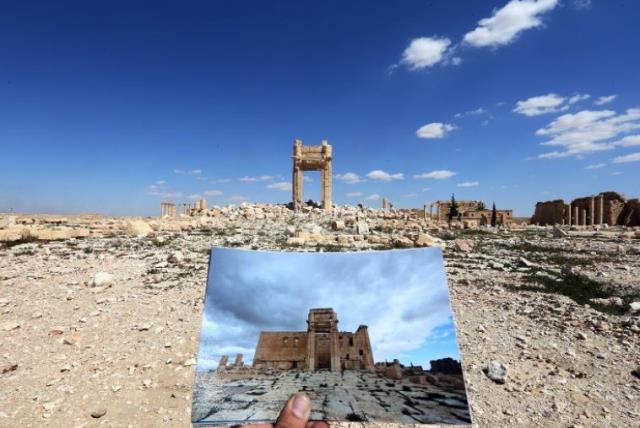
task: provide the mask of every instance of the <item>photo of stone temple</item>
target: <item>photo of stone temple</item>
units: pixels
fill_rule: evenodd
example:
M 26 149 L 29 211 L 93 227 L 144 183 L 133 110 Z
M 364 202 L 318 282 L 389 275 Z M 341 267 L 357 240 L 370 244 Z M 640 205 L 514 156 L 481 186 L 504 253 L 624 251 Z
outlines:
M 265 331 L 261 332 L 253 361 L 253 367 L 286 370 L 293 369 L 312 371 L 325 369 L 333 371 L 348 370 L 374 370 L 374 361 L 367 326 L 361 324 L 355 332 L 342 332 L 338 330 L 338 320 L 336 312 L 331 308 L 316 308 L 309 311 L 307 323 L 308 327 L 306 331 L 273 332 Z
M 311 420 L 334 421 L 465 425 L 471 421 L 441 252 L 439 248 L 349 253 L 320 253 L 257 251 L 223 248 L 212 248 L 193 392 L 191 417 L 194 427 L 274 422 L 292 393 L 304 392 L 312 402 Z

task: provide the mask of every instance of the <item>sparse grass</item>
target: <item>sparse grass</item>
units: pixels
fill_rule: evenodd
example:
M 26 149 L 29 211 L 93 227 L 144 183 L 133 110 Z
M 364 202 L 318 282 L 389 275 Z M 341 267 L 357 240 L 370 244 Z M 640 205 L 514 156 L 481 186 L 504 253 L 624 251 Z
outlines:
M 628 304 L 640 298 L 640 294 L 617 295 L 613 290 L 607 288 L 600 282 L 594 280 L 584 275 L 573 273 L 566 273 L 556 277 L 553 273 L 546 271 L 548 274 L 542 275 L 532 274 L 524 277 L 524 284 L 519 287 L 509 286 L 512 291 L 531 291 L 565 295 L 581 305 L 587 304 L 599 311 L 610 314 L 621 315 L 626 312 Z M 624 303 L 623 307 L 605 305 L 592 303 L 591 300 L 597 298 L 606 299 L 613 297 L 620 297 Z

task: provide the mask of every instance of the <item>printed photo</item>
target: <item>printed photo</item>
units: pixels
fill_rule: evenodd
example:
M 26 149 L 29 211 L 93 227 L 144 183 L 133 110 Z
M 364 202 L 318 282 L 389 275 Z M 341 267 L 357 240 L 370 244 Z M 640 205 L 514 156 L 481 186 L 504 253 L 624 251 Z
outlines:
M 471 422 L 441 250 L 433 248 L 346 253 L 276 252 L 213 248 L 211 256 L 197 362 L 192 414 L 193 425 L 274 422 L 290 395 L 303 390 L 312 400 L 312 420 L 444 424 L 467 424 Z

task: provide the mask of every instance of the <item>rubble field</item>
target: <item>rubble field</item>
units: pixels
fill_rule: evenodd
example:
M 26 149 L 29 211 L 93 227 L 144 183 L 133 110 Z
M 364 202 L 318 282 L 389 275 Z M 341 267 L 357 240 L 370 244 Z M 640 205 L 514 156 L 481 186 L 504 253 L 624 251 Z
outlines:
M 327 211 L 305 207 L 297 213 L 281 205 L 244 205 L 212 209 L 192 218 L 122 218 L 94 216 L 0 215 L 0 427 L 93 427 L 190 427 L 192 392 L 205 283 L 211 246 L 293 251 L 353 251 L 434 246 L 443 248 L 472 418 L 475 426 L 611 427 L 636 426 L 640 417 L 640 230 L 620 227 L 541 227 L 517 224 L 509 228 L 466 230 L 431 223 L 420 210 L 378 210 L 344 206 Z M 362 426 L 359 422 L 335 425 Z

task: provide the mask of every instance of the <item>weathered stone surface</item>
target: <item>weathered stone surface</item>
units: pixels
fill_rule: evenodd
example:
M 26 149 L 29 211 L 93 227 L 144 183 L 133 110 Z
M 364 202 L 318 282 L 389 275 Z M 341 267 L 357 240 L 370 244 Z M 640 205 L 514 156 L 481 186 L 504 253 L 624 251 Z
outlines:
M 356 223 L 356 234 L 363 235 L 369 234 L 369 228 L 368 224 L 364 221 L 360 221 Z
M 473 241 L 466 239 L 456 239 L 454 242 L 457 250 L 466 253 L 473 251 L 475 244 Z
M 126 233 L 131 236 L 138 237 L 144 237 L 149 235 L 153 233 L 152 227 L 146 222 L 142 220 L 135 220 L 131 221 L 126 221 Z
M 98 272 L 93 275 L 90 284 L 93 287 L 101 287 L 108 286 L 113 284 L 114 277 L 112 274 L 105 272 Z
M 499 384 L 504 384 L 508 376 L 508 367 L 500 362 L 495 361 L 491 361 L 484 371 L 488 378 Z

